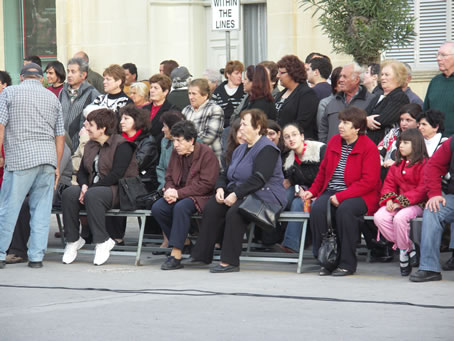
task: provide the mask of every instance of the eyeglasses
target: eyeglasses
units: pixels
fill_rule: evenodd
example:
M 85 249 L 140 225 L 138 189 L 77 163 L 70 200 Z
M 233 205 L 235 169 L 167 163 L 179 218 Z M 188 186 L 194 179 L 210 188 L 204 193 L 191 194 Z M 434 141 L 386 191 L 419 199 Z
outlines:
M 453 53 L 449 54 L 439 53 L 437 53 L 436 56 L 442 59 L 447 58 L 449 56 L 450 56 L 454 55 Z
M 278 74 L 283 75 L 283 74 L 287 74 L 289 72 L 285 71 L 278 71 Z

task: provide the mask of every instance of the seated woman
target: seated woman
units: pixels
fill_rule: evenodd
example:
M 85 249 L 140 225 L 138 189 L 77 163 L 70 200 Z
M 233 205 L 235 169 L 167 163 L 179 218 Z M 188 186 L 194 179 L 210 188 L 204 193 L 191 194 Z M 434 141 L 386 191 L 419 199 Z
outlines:
M 268 119 L 267 138 L 271 140 L 280 150 L 282 155 L 285 151 L 284 141 L 283 138 L 282 133 L 282 129 L 278 123 L 276 121 Z
M 227 142 L 221 158 L 221 162 L 223 169 L 227 169 L 230 164 L 232 160 L 232 156 L 235 149 L 241 144 L 246 143 L 242 136 L 239 130 L 241 122 L 240 118 L 239 118 L 232 122 L 230 126 L 229 135 L 227 138 Z
M 149 99 L 149 87 L 143 82 L 136 82 L 131 84 L 129 92 L 129 96 L 134 103 L 137 107 L 142 108 L 145 106 L 150 104 Z
M 164 197 L 160 199 L 153 205 L 152 210 L 153 215 L 158 222 L 169 241 L 169 245 L 172 249 L 171 254 L 161 266 L 161 270 L 172 270 L 181 268 L 182 252 L 189 229 L 191 216 L 196 212 L 201 213 L 206 203 L 213 192 L 217 177 L 219 173 L 219 163 L 213 151 L 207 146 L 196 141 L 197 137 L 197 130 L 192 122 L 185 120 L 175 124 L 171 130 L 174 146 L 166 174 L 166 183 L 164 187 Z
M 431 157 L 434 153 L 441 145 L 441 144 L 447 140 L 447 137 L 443 137 L 442 134 L 444 131 L 444 113 L 438 110 L 430 109 L 420 114 L 417 118 L 418 127 L 424 138 L 427 150 L 428 156 Z
M 198 140 L 207 145 L 213 150 L 219 160 L 222 152 L 221 140 L 221 136 L 224 129 L 224 114 L 222 108 L 212 100 L 210 100 L 210 90 L 208 82 L 206 79 L 196 79 L 190 82 L 188 91 L 189 99 L 191 104 L 184 108 L 182 112 L 186 119 L 193 122 L 198 132 Z
M 296 123 L 290 123 L 285 126 L 283 130 L 284 141 L 287 147 L 290 151 L 286 156 L 283 167 L 285 176 L 284 185 L 286 187 L 291 211 L 303 212 L 305 203 L 300 195 L 311 186 L 315 179 L 326 150 L 326 145 L 320 142 L 307 140 L 304 139 L 304 130 Z M 282 245 L 285 251 L 298 252 L 300 247 L 302 224 L 298 222 L 289 222 L 287 227 Z M 296 190 L 296 186 L 302 190 Z
M 261 110 L 252 109 L 242 112 L 240 131 L 246 142 L 235 149 L 229 168 L 221 173 L 216 185 L 216 195 L 210 199 L 205 208 L 196 245 L 191 254 L 192 257 L 187 264 L 211 263 L 212 261 L 215 244 L 219 236 L 223 233 L 223 239 L 221 261 L 219 265 L 209 270 L 214 273 L 239 271 L 239 259 L 242 248 L 243 237 L 249 222 L 237 210 L 247 195 L 254 193 L 265 202 L 286 207 L 286 197 L 285 190 L 282 184 L 283 180 L 282 166 L 279 149 L 266 137 L 267 129 L 267 117 Z
M 310 223 L 313 239 L 313 248 L 314 256 L 317 256 L 322 241 L 322 237 L 328 230 L 326 215 L 329 201 L 338 240 L 340 258 L 338 268 L 331 273 L 335 276 L 343 276 L 355 274 L 357 265 L 356 248 L 361 220 L 366 213 L 372 215 L 378 208 L 379 191 L 381 186 L 380 175 L 380 159 L 377 147 L 365 134 L 367 123 L 366 112 L 353 106 L 342 110 L 339 114 L 339 134 L 332 137 L 327 146 L 325 156 L 312 186 L 301 195 L 303 201 L 317 197 L 311 208 L 311 218 Z M 331 271 L 321 266 L 320 276 L 330 275 Z
M 63 257 L 63 263 L 70 264 L 76 259 L 78 250 L 85 244 L 85 240 L 79 235 L 79 213 L 82 208 L 86 209 L 89 228 L 93 236 L 93 242 L 97 244 L 94 261 L 94 265 L 101 265 L 106 262 L 115 243 L 110 237 L 106 229 L 105 211 L 119 206 L 118 181 L 124 177 L 133 177 L 138 175 L 137 161 L 134 153 L 135 147 L 134 143 L 128 141 L 123 137 L 115 133 L 118 127 L 116 115 L 111 109 L 97 109 L 88 115 L 86 128 L 91 140 L 85 145 L 84 153 L 77 176 L 78 185 L 69 187 L 63 192 L 62 201 L 62 206 L 65 235 L 67 242 Z

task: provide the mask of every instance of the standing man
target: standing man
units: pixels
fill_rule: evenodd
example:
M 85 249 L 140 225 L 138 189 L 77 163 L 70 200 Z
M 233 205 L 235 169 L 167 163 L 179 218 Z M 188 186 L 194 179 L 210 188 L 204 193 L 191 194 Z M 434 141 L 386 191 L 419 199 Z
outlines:
M 307 75 L 307 79 L 309 83 L 313 85 L 312 88 L 320 100 L 329 96 L 332 94 L 332 89 L 331 85 L 327 81 L 332 71 L 332 66 L 329 60 L 325 58 L 314 58 L 308 62 L 310 63 L 305 64 Z
M 366 108 L 374 97 L 375 96 L 368 92 L 366 87 L 360 85 L 362 69 L 356 62 L 343 66 L 339 79 L 338 92 L 334 97 L 327 105 L 321 119 L 318 134 L 319 141 L 327 144 L 331 137 L 339 133 L 338 127 L 339 123 L 338 115 L 340 111 L 350 106 L 355 106 L 362 109 Z
M 123 91 L 129 98 L 130 95 L 130 87 L 132 83 L 137 82 L 137 76 L 138 78 L 137 72 L 137 68 L 135 64 L 131 63 L 126 63 L 122 65 L 123 70 L 124 68 L 125 78 L 125 82 L 124 86 Z
M 87 54 L 83 51 L 79 51 L 72 57 L 75 58 L 79 58 L 83 59 L 86 63 L 88 68 L 87 73 L 86 79 L 90 84 L 94 86 L 99 93 L 102 94 L 104 93 L 104 87 L 103 83 L 104 79 L 100 74 L 94 71 L 88 67 L 89 63 L 89 58 Z
M 8 87 L 0 95 L 0 149 L 4 141 L 5 157 L 5 168 L 4 179 L 0 196 L 0 269 L 5 267 L 6 252 L 10 244 L 16 222 L 24 199 L 28 193 L 31 217 L 30 224 L 31 232 L 29 241 L 28 260 L 28 267 L 40 269 L 47 245 L 54 185 L 59 181 L 59 168 L 64 148 L 64 130 L 62 110 L 61 105 L 55 95 L 42 86 L 43 74 L 41 67 L 33 63 L 28 63 L 22 68 L 20 76 L 22 84 Z
M 441 73 L 433 78 L 430 83 L 427 91 L 424 103 L 424 111 L 431 109 L 437 109 L 445 114 L 445 127 L 444 136 L 449 136 L 454 134 L 454 42 L 446 42 L 439 48 L 437 56 L 437 62 Z
M 88 70 L 88 64 L 82 58 L 73 58 L 68 61 L 67 70 L 67 80 L 59 96 L 62 107 L 64 120 L 64 127 L 71 139 L 72 144 L 71 148 L 72 154 L 76 150 L 79 144 L 79 132 L 82 127 L 85 118 L 83 115 L 83 111 L 86 106 L 90 104 L 99 96 L 99 92 L 89 83 L 86 80 Z

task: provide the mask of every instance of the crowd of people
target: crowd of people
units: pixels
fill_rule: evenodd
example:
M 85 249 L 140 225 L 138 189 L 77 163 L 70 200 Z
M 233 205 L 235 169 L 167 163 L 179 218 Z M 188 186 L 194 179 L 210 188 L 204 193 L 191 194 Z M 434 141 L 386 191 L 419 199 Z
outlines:
M 243 239 L 250 221 L 241 213 L 240 206 L 250 196 L 286 211 L 311 211 L 310 228 L 313 255 L 317 258 L 323 237 L 329 229 L 327 215 L 330 211 L 339 249 L 339 257 L 336 269 L 320 266 L 320 276 L 348 276 L 357 272 L 357 245 L 362 234 L 371 253 L 371 261 L 389 262 L 398 251 L 400 273 L 416 282 L 441 280 L 440 245 L 444 231 L 451 232 L 449 248 L 454 249 L 454 228 L 444 228 L 454 221 L 454 139 L 449 137 L 454 131 L 454 42 L 445 42 L 436 56 L 441 73 L 433 78 L 423 101 L 410 89 L 411 67 L 394 59 L 362 67 L 355 62 L 333 68 L 329 56 L 313 52 L 303 62 L 296 55 L 286 55 L 277 62 L 267 61 L 245 67 L 240 61 L 232 60 L 220 71 L 207 69 L 199 78 L 193 77 L 188 69 L 173 60 L 162 61 L 158 72 L 145 80 L 139 80 L 137 66 L 132 63 L 108 65 L 101 76 L 89 68 L 89 57 L 84 51 L 77 52 L 65 65 L 58 61 L 49 62 L 43 72 L 39 56 L 27 57 L 20 73 L 21 83 L 13 86 L 6 70 L 0 72 L 0 266 L 27 261 L 31 268 L 41 268 L 46 248 L 52 207 L 62 209 L 66 244 L 62 261 L 67 265 L 75 261 L 79 249 L 87 243 L 96 244 L 93 264 L 102 265 L 107 261 L 114 246 L 123 244 L 126 227 L 126 218 L 104 216 L 108 210 L 119 207 L 119 183 L 122 178 L 140 177 L 149 193 L 160 189 L 164 195 L 152 205 L 152 216 L 147 221 L 147 232 L 163 234 L 162 253 L 169 252 L 161 270 L 175 270 L 186 266 L 211 264 L 216 247 L 221 249 L 220 263 L 210 268 L 211 273 L 239 271 Z M 296 254 L 301 249 L 301 223 L 278 224 L 274 231 L 258 229 L 254 238 L 270 249 Z M 420 243 L 410 239 L 410 221 L 423 216 Z M 195 232 L 190 216 L 201 213 L 201 222 Z M 445 271 L 454 270 L 454 254 L 442 267 Z M 364 215 L 374 215 L 373 222 L 364 222 Z M 196 244 L 192 244 L 189 233 L 197 235 Z M 86 210 L 86 217 L 80 217 L 80 210 Z

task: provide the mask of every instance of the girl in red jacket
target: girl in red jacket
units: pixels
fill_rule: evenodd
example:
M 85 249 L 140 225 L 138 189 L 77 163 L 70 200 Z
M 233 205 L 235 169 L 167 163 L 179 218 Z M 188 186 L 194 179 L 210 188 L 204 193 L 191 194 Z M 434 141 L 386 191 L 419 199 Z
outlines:
M 410 224 L 411 219 L 422 216 L 424 203 L 427 199 L 424 183 L 423 175 L 428 156 L 423 136 L 418 129 L 410 129 L 403 132 L 398 143 L 398 148 L 396 158 L 396 163 L 390 168 L 381 191 L 380 205 L 381 207 L 374 216 L 374 221 L 379 231 L 377 238 L 379 241 L 379 234 L 382 233 L 387 240 L 394 243 L 393 249 L 400 248 L 400 270 L 402 276 L 408 276 L 411 272 L 412 266 L 418 266 L 419 261 L 416 253 L 415 246 L 409 238 Z

